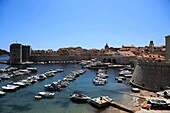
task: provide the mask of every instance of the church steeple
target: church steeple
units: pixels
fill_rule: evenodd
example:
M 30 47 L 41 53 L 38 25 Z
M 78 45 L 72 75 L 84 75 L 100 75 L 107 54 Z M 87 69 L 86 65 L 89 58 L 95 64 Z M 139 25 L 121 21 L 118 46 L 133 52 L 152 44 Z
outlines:
M 109 49 L 109 47 L 107 43 L 106 42 L 105 49 Z

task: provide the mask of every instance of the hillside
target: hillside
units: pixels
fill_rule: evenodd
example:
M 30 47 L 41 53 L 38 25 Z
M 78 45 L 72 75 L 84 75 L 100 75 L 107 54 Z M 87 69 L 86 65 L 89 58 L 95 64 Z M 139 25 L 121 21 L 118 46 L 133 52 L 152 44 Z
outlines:
M 8 54 L 10 53 L 5 50 L 0 49 L 0 56 L 3 55 L 10 55 Z

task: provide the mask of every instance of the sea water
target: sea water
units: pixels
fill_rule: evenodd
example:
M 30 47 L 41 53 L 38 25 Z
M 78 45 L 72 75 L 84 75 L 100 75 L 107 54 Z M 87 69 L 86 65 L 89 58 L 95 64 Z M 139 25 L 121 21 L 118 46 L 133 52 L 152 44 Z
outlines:
M 43 65 L 37 65 L 19 66 L 19 68 L 34 67 L 38 69 L 37 75 L 43 73 L 48 70 L 51 69 L 64 69 L 64 72 L 58 73 L 53 77 L 45 79 L 44 81 L 41 81 L 26 87 L 18 90 L 15 92 L 9 92 L 4 96 L 0 97 L 0 113 L 99 113 L 101 109 L 100 110 L 91 106 L 91 105 L 87 103 L 83 104 L 78 104 L 73 102 L 69 99 L 69 95 L 75 90 L 80 91 L 89 96 L 92 98 L 98 97 L 104 95 L 108 96 L 114 100 L 116 102 L 126 105 L 132 101 L 133 100 L 131 96 L 127 95 L 127 94 L 131 93 L 131 87 L 128 82 L 129 81 L 123 81 L 123 83 L 119 83 L 118 84 L 114 77 L 118 76 L 119 69 L 108 69 L 107 72 L 109 75 L 108 79 L 108 83 L 104 86 L 96 86 L 92 83 L 92 79 L 96 76 L 96 71 L 94 70 L 84 69 L 87 71 L 82 75 L 75 80 L 76 81 L 70 82 L 70 83 L 68 87 L 62 89 L 62 91 L 56 92 L 55 93 L 55 97 L 51 99 L 45 99 L 35 100 L 34 97 L 37 93 L 41 91 L 45 91 L 44 86 L 45 84 L 49 84 L 60 79 L 60 80 L 73 71 L 76 70 L 82 69 L 80 65 L 78 64 L 47 64 Z M 0 87 L 7 84 L 11 81 L 17 81 L 21 79 L 24 79 L 29 76 L 36 75 L 36 74 L 33 74 L 29 75 L 25 75 L 17 77 L 15 77 L 9 80 L 4 80 L 0 82 Z M 8 65 L 4 64 L 0 64 L 0 68 L 6 67 Z M 1 72 L 0 77 L 2 74 Z

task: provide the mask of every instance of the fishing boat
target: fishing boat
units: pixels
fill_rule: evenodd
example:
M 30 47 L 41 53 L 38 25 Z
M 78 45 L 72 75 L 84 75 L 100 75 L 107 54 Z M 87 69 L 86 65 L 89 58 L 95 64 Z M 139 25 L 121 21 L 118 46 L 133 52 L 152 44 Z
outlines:
M 76 102 L 80 103 L 84 103 L 91 99 L 91 98 L 86 95 L 83 94 L 79 92 L 73 92 L 70 96 L 69 98 L 73 101 Z

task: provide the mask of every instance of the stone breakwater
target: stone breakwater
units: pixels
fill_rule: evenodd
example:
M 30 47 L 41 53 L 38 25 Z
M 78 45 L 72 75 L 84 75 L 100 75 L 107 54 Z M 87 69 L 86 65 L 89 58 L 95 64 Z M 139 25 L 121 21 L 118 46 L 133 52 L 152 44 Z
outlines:
M 168 87 L 169 86 L 170 88 L 170 81 L 169 83 L 170 77 L 170 63 L 168 62 L 162 61 L 146 60 L 139 59 L 137 64 L 135 68 L 135 70 L 131 79 L 131 82 L 132 84 L 137 86 L 148 90 L 157 91 L 162 90 Z

